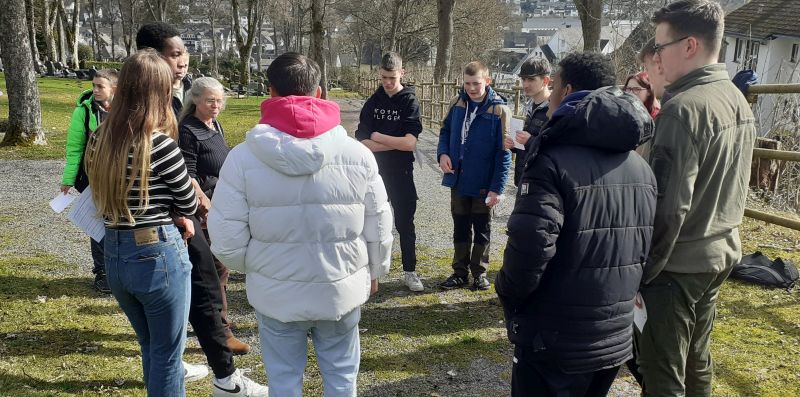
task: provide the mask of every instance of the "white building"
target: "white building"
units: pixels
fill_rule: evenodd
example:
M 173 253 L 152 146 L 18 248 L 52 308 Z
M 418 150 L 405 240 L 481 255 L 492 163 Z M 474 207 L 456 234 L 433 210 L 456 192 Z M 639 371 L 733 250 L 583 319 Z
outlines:
M 797 20 L 800 10 L 800 1 L 770 0 L 754 0 L 727 14 L 725 20 L 725 35 L 720 58 L 726 65 L 731 78 L 740 70 L 753 69 L 759 76 L 759 82 L 764 84 L 781 83 L 800 83 L 800 25 Z M 759 123 L 759 133 L 765 136 L 774 126 L 778 116 L 783 116 L 789 113 L 800 116 L 797 104 L 775 100 L 782 97 L 775 95 L 761 95 L 756 110 L 756 116 Z

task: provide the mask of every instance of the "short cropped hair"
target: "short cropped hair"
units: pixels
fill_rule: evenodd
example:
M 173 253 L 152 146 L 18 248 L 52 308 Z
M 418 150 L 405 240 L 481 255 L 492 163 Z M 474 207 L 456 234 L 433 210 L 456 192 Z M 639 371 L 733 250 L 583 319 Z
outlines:
M 292 95 L 301 96 L 312 96 L 319 85 L 321 77 L 321 72 L 319 67 L 315 61 L 301 54 L 294 52 L 287 52 L 274 59 L 267 70 L 267 76 L 270 86 L 281 96 L 288 96 Z
M 703 41 L 708 48 L 713 52 L 719 51 L 724 30 L 724 11 L 717 1 L 705 0 L 680 0 L 669 4 L 654 12 L 652 19 L 653 24 L 667 23 L 673 32 L 680 37 L 689 36 L 695 36 Z
M 548 76 L 552 73 L 552 69 L 550 63 L 545 59 L 527 59 L 522 65 L 519 73 L 519 77 L 522 78 L 538 76 Z
M 381 60 L 380 67 L 382 69 L 389 72 L 401 70 L 403 67 L 403 61 L 399 54 L 395 52 L 388 52 L 384 54 Z
M 180 36 L 178 30 L 171 25 L 165 22 L 160 22 L 151 22 L 141 26 L 136 35 L 136 40 L 137 50 L 141 50 L 145 48 L 152 48 L 159 52 L 162 52 L 164 48 L 166 40 L 176 36 Z
M 655 56 L 655 37 L 651 38 L 639 52 L 637 57 L 640 63 L 644 63 L 647 58 L 651 58 Z
M 111 69 L 101 69 L 94 73 L 94 78 L 102 78 L 106 79 L 113 85 L 117 85 L 118 75 L 118 71 Z
M 463 75 L 472 76 L 478 76 L 489 77 L 489 70 L 487 66 L 483 63 L 479 61 L 473 61 L 469 63 L 464 67 Z
M 598 53 L 590 52 L 585 53 L 577 53 L 569 54 L 559 62 L 559 72 L 563 86 L 572 85 L 573 91 L 590 90 L 594 90 L 602 87 L 614 85 L 616 81 L 616 76 L 615 69 L 609 57 Z

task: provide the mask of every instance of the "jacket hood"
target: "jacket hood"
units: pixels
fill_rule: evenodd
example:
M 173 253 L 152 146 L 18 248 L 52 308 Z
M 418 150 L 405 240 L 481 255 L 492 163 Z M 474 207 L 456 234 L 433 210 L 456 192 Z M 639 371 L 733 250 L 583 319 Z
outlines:
M 319 136 L 331 130 L 340 124 L 340 107 L 334 102 L 307 96 L 287 96 L 267 99 L 261 103 L 261 118 L 259 124 L 270 125 L 279 131 L 297 138 L 311 138 Z
M 384 88 L 380 84 L 374 94 L 383 101 L 389 101 L 396 102 L 404 101 L 408 100 L 408 97 L 416 94 L 414 86 L 408 85 L 404 85 L 402 90 L 390 97 L 386 92 Z
M 274 125 L 259 124 L 246 134 L 245 142 L 257 158 L 271 168 L 283 174 L 293 176 L 314 174 L 322 168 L 330 157 L 330 153 L 334 152 L 342 140 L 348 137 L 343 127 L 336 125 L 332 129 L 312 138 L 299 138 L 278 129 Z
M 87 89 L 80 94 L 77 100 L 76 106 L 91 106 L 92 101 L 94 100 L 93 91 L 92 89 Z
M 495 105 L 504 105 L 508 102 L 500 94 L 493 90 L 492 86 L 486 86 L 486 95 L 484 99 L 479 108 L 478 113 L 482 113 L 486 111 L 490 106 Z M 459 92 L 459 98 L 463 101 L 466 106 L 471 100 L 466 92 L 463 88 Z
M 542 144 L 568 144 L 593 147 L 620 152 L 632 150 L 652 137 L 654 128 L 653 119 L 639 99 L 631 94 L 627 94 L 614 85 L 593 91 L 582 91 L 570 94 L 563 100 L 540 136 Z

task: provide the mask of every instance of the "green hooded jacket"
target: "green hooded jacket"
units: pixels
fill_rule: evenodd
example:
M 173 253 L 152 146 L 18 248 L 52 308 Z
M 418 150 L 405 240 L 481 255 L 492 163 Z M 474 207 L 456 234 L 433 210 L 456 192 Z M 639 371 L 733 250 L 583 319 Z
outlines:
M 67 131 L 66 156 L 66 163 L 62 178 L 62 185 L 73 186 L 82 191 L 85 186 L 78 180 L 85 176 L 82 166 L 84 152 L 89 135 L 96 130 L 102 117 L 100 113 L 105 113 L 94 105 L 94 98 L 91 88 L 80 94 Z
M 731 81 L 724 64 L 713 64 L 696 69 L 665 88 L 672 96 L 663 106 L 657 118 L 650 163 L 657 180 L 658 193 L 651 251 L 644 271 L 643 282 L 648 283 L 662 271 L 681 273 L 720 273 L 741 259 L 741 245 L 738 228 L 742 220 L 747 195 L 753 149 L 756 136 L 755 119 L 747 100 Z

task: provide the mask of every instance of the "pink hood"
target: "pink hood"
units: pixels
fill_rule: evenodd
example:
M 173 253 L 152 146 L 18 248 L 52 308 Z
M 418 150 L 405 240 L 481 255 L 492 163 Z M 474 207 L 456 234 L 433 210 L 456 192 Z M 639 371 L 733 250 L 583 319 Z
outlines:
M 311 138 L 319 136 L 331 130 L 340 124 L 340 107 L 334 102 L 307 96 L 287 96 L 271 98 L 262 102 L 260 124 L 267 124 L 280 131 L 298 138 Z

